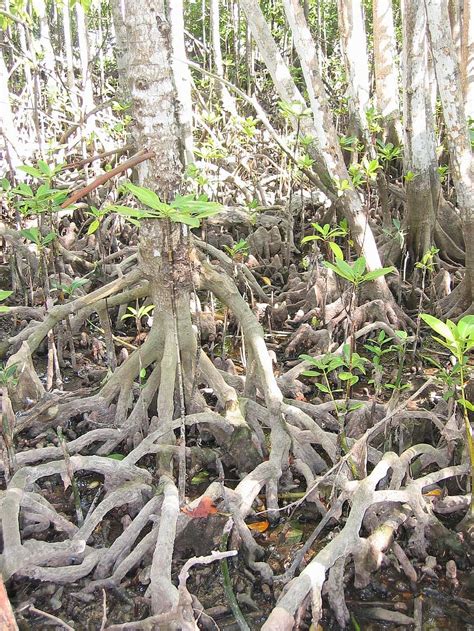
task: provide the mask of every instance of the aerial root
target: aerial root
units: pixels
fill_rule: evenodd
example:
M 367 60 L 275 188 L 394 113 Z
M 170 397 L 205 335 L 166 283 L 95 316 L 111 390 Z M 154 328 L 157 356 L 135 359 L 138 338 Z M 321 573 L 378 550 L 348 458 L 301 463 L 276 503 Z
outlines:
M 351 493 L 351 510 L 343 528 L 310 562 L 297 578 L 292 579 L 262 629 L 268 631 L 275 629 L 290 631 L 295 623 L 295 617 L 298 609 L 308 595 L 312 595 L 312 621 L 316 625 L 321 616 L 321 595 L 323 587 L 326 583 L 326 572 L 330 571 L 327 589 L 328 596 L 333 605 L 340 624 L 344 626 L 348 620 L 348 612 L 346 606 L 341 603 L 341 576 L 345 563 L 351 556 L 354 560 L 356 572 L 356 583 L 360 586 L 366 585 L 372 571 L 380 566 L 384 551 L 391 545 L 393 537 L 398 528 L 408 517 L 404 510 L 389 508 L 394 504 L 408 505 L 413 513 L 416 524 L 415 529 L 423 531 L 420 538 L 424 539 L 426 530 L 433 527 L 439 532 L 445 529 L 432 514 L 429 506 L 423 495 L 423 489 L 436 481 L 455 476 L 462 476 L 468 474 L 468 467 L 464 465 L 452 466 L 409 482 L 406 486 L 398 489 L 376 490 L 377 484 L 399 465 L 400 459 L 395 453 L 389 452 L 384 455 L 382 459 L 365 479 L 358 481 L 346 481 L 344 488 Z M 363 524 L 367 528 L 365 518 L 368 510 L 377 505 L 380 510 L 385 508 L 386 515 L 368 538 L 361 538 L 359 533 Z M 405 563 L 406 572 L 410 573 L 409 565 Z

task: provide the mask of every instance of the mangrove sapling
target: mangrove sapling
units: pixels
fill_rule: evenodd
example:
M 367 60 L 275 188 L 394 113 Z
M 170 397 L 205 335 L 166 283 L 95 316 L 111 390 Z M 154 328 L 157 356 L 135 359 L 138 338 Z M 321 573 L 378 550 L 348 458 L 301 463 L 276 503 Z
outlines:
M 121 317 L 121 321 L 132 318 L 134 319 L 137 332 L 137 337 L 140 344 L 140 339 L 142 331 L 142 319 L 145 317 L 152 318 L 152 313 L 155 307 L 155 304 L 143 305 L 139 306 L 137 301 L 137 306 L 136 308 L 129 306 L 126 313 Z
M 470 510 L 466 516 L 466 529 L 474 537 L 474 444 L 468 411 L 474 411 L 474 404 L 466 398 L 466 388 L 471 371 L 468 361 L 468 354 L 474 347 L 474 315 L 468 315 L 461 318 L 457 324 L 448 319 L 444 322 L 429 314 L 424 313 L 419 316 L 438 336 L 433 335 L 433 339 L 450 351 L 455 361 L 454 369 L 450 372 L 451 382 L 454 386 L 452 393 L 462 410 L 471 469 L 471 501 Z
M 293 163 L 298 164 L 298 156 L 300 140 L 301 123 L 304 118 L 311 117 L 312 113 L 310 109 L 305 107 L 303 103 L 295 101 L 291 103 L 283 101 L 279 101 L 279 106 L 281 114 L 286 118 L 292 121 L 295 126 L 295 140 L 293 161 L 290 165 L 289 198 L 288 205 L 288 209 L 291 209 L 291 204 L 293 192 L 293 184 L 294 172 Z M 291 261 L 291 246 L 293 242 L 293 214 L 288 210 L 288 216 L 286 242 L 287 243 L 285 263 L 288 268 Z M 301 165 L 303 169 L 306 165 Z
M 4 290 L 0 290 L 0 303 L 4 301 L 10 296 L 12 295 L 13 291 Z M 0 305 L 0 313 L 6 313 L 9 311 L 9 307 L 5 305 Z
M 348 412 L 356 410 L 364 404 L 350 403 L 350 388 L 360 380 L 355 371 L 365 374 L 365 363 L 369 361 L 356 353 L 350 351 L 350 344 L 345 344 L 341 355 L 328 354 L 319 359 L 308 355 L 301 355 L 300 358 L 306 361 L 315 368 L 302 372 L 302 376 L 315 377 L 322 377 L 323 383 L 318 382 L 314 384 L 319 391 L 329 396 L 333 404 L 339 424 L 339 440 L 343 456 L 349 452 L 345 430 L 345 418 Z M 340 381 L 346 383 L 346 388 L 333 389 L 329 378 L 329 374 L 338 371 L 335 375 Z M 344 392 L 343 400 L 336 400 L 334 395 L 338 392 Z M 355 477 L 359 477 L 352 462 L 350 461 L 351 468 Z
M 428 273 L 431 274 L 435 271 L 435 256 L 439 253 L 439 249 L 433 246 L 423 255 L 422 259 L 415 264 L 415 269 L 421 271 L 422 278 L 421 279 L 420 296 L 418 306 L 418 313 L 416 321 L 415 341 L 413 347 L 413 358 L 415 358 L 419 336 L 421 320 L 421 315 L 423 308 L 423 300 L 425 295 L 426 277 Z M 417 283 L 415 279 L 414 284 Z
M 59 283 L 54 280 L 51 281 L 51 293 L 57 290 L 59 304 L 63 304 L 65 300 L 65 297 L 72 298 L 76 291 L 85 285 L 89 284 L 90 280 L 87 278 L 78 278 L 69 283 Z M 67 338 L 70 350 L 70 355 L 71 367 L 74 372 L 77 372 L 77 365 L 73 334 L 71 326 L 71 317 L 69 314 L 65 319 L 65 329 L 67 333 Z M 65 363 L 62 361 L 63 353 L 62 345 L 59 341 L 60 335 L 58 332 L 58 354 L 61 359 L 59 363 L 62 367 Z
M 245 239 L 241 239 L 231 247 L 224 245 L 224 247 L 231 259 L 238 262 L 241 262 L 247 258 L 249 253 L 249 242 Z
M 324 261 L 324 265 L 335 272 L 339 276 L 348 281 L 351 285 L 351 291 L 348 308 L 346 306 L 346 311 L 349 322 L 349 334 L 350 342 L 348 363 L 349 361 L 349 371 L 351 374 L 352 361 L 352 357 L 355 347 L 355 324 L 353 314 L 354 305 L 358 298 L 360 287 L 364 284 L 393 272 L 395 268 L 391 267 L 377 269 L 372 271 L 366 272 L 366 262 L 364 257 L 357 258 L 352 265 L 348 264 L 340 255 L 336 256 L 334 262 Z M 348 380 L 348 392 L 347 397 L 350 398 L 351 380 Z
M 408 336 L 405 331 L 395 331 L 395 338 L 388 336 L 382 328 L 377 337 L 364 344 L 364 348 L 372 354 L 373 376 L 368 383 L 374 385 L 376 396 L 380 396 L 383 388 L 395 391 L 400 391 L 409 387 L 407 384 L 402 384 L 403 368 L 404 368 L 406 349 L 406 344 Z M 393 383 L 383 383 L 384 368 L 382 358 L 386 355 L 394 352 L 398 352 L 397 370 L 395 378 Z
M 40 263 L 40 269 L 42 269 L 44 274 L 43 279 L 44 288 L 47 296 L 49 296 L 50 289 L 49 284 L 49 276 L 48 271 L 46 247 L 57 238 L 57 234 L 53 231 L 51 231 L 47 234 L 43 236 L 39 228 L 35 227 L 27 228 L 20 231 L 21 236 L 22 236 L 36 246 L 38 252 Z
M 39 269 L 43 271 L 43 277 L 42 282 L 44 294 L 44 301 L 46 308 L 50 298 L 50 286 L 47 255 L 47 247 L 56 240 L 57 236 L 56 231 L 51 231 L 47 234 L 43 236 L 40 227 L 30 227 L 20 231 L 21 235 L 36 246 L 39 258 Z M 48 392 L 52 389 L 54 373 L 56 376 L 57 389 L 62 390 L 63 382 L 60 369 L 57 348 L 55 340 L 54 330 L 52 329 L 47 333 L 48 343 L 48 358 L 46 388 Z
M 349 233 L 347 220 L 343 219 L 336 227 L 331 228 L 330 224 L 320 225 L 318 222 L 310 224 L 317 233 L 305 236 L 301 241 L 302 245 L 309 242 L 321 242 L 324 251 L 323 254 L 331 263 L 336 258 L 344 258 L 342 250 L 335 240 L 338 237 L 347 237 Z M 328 279 L 326 274 L 322 299 L 322 307 L 321 316 L 323 321 L 325 321 L 325 316 L 326 302 Z M 316 269 L 318 272 L 318 260 L 315 256 L 316 264 Z
M 369 341 L 369 343 L 364 344 L 364 348 L 372 354 L 372 360 L 373 369 L 372 378 L 367 382 L 374 386 L 375 394 L 371 407 L 371 424 L 373 424 L 376 407 L 376 398 L 380 397 L 384 388 L 393 392 L 387 405 L 387 410 L 392 410 L 396 408 L 402 391 L 410 388 L 410 384 L 402 382 L 406 356 L 408 335 L 405 331 L 395 331 L 395 337 L 387 336 L 386 332 L 382 329 L 376 338 Z M 397 369 L 393 382 L 387 382 L 384 378 L 384 367 L 381 359 L 386 355 L 397 352 Z
M 88 211 L 86 211 L 86 215 L 90 216 L 92 219 L 88 226 L 87 233 L 88 236 L 95 234 L 97 235 L 97 248 L 103 265 L 106 254 L 103 239 L 103 226 L 105 222 L 104 219 L 113 211 L 113 207 L 111 205 L 102 207 L 99 209 L 93 206 L 90 207 Z

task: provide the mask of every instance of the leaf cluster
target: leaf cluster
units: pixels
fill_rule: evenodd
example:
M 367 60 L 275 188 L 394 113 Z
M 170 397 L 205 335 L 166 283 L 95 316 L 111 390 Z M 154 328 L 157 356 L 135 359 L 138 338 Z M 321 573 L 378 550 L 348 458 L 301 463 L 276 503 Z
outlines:
M 146 188 L 137 186 L 131 183 L 127 183 L 122 188 L 130 193 L 144 205 L 147 206 L 147 210 L 118 205 L 109 208 L 136 225 L 139 225 L 139 221 L 143 219 L 167 219 L 174 223 L 180 223 L 185 224 L 193 228 L 199 227 L 202 219 L 210 217 L 218 213 L 222 210 L 222 206 L 215 202 L 210 202 L 203 196 L 197 199 L 192 195 L 177 196 L 173 201 L 168 204 L 161 201 L 156 193 Z

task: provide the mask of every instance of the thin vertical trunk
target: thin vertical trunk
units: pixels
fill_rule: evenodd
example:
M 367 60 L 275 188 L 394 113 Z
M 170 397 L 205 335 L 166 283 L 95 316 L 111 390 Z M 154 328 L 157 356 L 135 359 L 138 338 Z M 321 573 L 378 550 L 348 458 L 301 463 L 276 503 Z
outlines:
M 99 63 L 100 89 L 100 98 L 102 99 L 104 94 L 105 86 L 105 76 L 104 59 L 104 55 L 102 19 L 102 7 L 99 3 L 98 12 L 97 42 L 97 51 Z
M 214 59 L 215 71 L 220 78 L 224 78 L 224 69 L 220 38 L 220 19 L 219 0 L 210 0 L 210 11 L 211 33 L 213 55 Z M 232 115 L 236 116 L 237 112 L 235 103 L 226 86 L 219 82 L 218 88 L 222 101 L 224 110 Z
M 474 174 L 470 139 L 463 102 L 459 67 L 454 44 L 449 27 L 449 16 L 444 0 L 425 0 L 426 13 L 430 40 L 439 92 L 443 109 L 443 116 L 446 127 L 450 157 L 450 166 L 457 197 L 457 204 L 461 212 L 466 246 L 466 278 L 468 292 L 467 296 L 471 307 L 474 302 Z
M 203 61 L 204 67 L 206 66 L 206 62 L 207 40 L 206 17 L 206 0 L 201 0 L 201 11 L 202 33 L 202 40 L 204 60 Z
M 304 0 L 303 5 L 304 15 L 306 20 L 308 21 L 309 17 L 309 0 Z
M 403 0 L 403 54 L 404 116 L 405 172 L 414 174 L 406 180 L 407 202 L 407 246 L 411 259 L 412 267 L 428 251 L 432 244 L 440 191 L 433 124 L 433 114 L 431 110 L 431 99 L 428 81 L 428 55 L 426 35 L 426 22 L 424 8 L 417 0 Z
M 89 46 L 85 12 L 80 2 L 76 2 L 75 7 L 77 24 L 78 46 L 81 66 L 82 82 L 82 111 L 84 115 L 94 109 L 93 91 L 91 69 L 89 66 Z M 89 119 L 88 127 L 90 128 L 92 121 Z
M 240 88 L 241 83 L 240 80 L 241 47 L 240 36 L 241 24 L 240 11 L 238 3 L 236 0 L 232 0 L 231 5 L 233 28 L 233 52 L 235 67 L 235 85 Z
M 246 65 L 247 85 L 247 94 L 252 96 L 254 88 L 254 79 L 255 73 L 254 64 L 253 41 L 251 30 L 247 19 L 246 27 L 245 50 Z
M 34 0 L 33 5 L 35 13 L 38 15 L 40 29 L 39 36 L 39 43 L 43 53 L 43 61 L 46 72 L 46 86 L 48 95 L 53 97 L 57 89 L 55 65 L 55 57 L 51 42 L 50 31 L 47 12 L 46 2 L 43 0 Z
M 349 99 L 349 110 L 352 118 L 355 133 L 361 137 L 369 145 L 370 139 L 366 114 L 369 106 L 370 92 L 367 46 L 363 10 L 361 0 L 338 0 L 338 16 L 341 42 L 347 78 Z
M 44 134 L 44 125 L 42 116 L 42 112 L 46 109 L 43 102 L 39 74 L 39 70 L 36 52 L 37 48 L 33 40 L 33 35 L 31 29 L 25 29 L 26 48 L 31 57 L 32 67 L 32 118 L 33 122 L 40 155 L 43 156 L 43 149 L 45 141 Z M 28 1 L 26 4 L 26 11 L 31 13 L 31 8 Z
M 138 168 L 138 183 L 155 191 L 163 201 L 170 201 L 177 193 L 181 182 L 182 168 L 180 157 L 176 106 L 177 96 L 173 79 L 171 29 L 165 0 L 148 0 L 137 12 L 135 0 L 124 0 L 123 16 L 127 32 L 127 40 L 130 44 L 127 54 L 129 91 L 132 99 L 134 122 L 132 131 L 137 146 L 153 149 L 155 157 L 140 164 Z M 180 374 L 192 387 L 196 350 L 196 341 L 192 327 L 189 303 L 191 267 L 189 256 L 189 245 L 182 226 L 162 220 L 146 220 L 140 224 L 139 265 L 150 284 L 151 296 L 155 306 L 151 335 L 157 335 L 157 359 L 160 369 L 157 409 L 160 426 L 164 431 L 160 441 L 170 444 L 176 443 L 172 425 L 174 414 L 175 394 L 180 391 Z M 178 605 L 178 591 L 171 581 L 171 566 L 179 506 L 176 488 L 170 478 L 166 478 L 169 491 L 164 502 L 150 576 L 151 604 L 153 615 L 168 611 Z M 172 472 L 172 462 L 169 457 L 160 457 L 159 466 Z M 120 14 L 120 7 L 115 7 L 114 15 Z
M 124 0 L 116 0 L 111 3 L 112 20 L 115 37 L 115 44 L 114 49 L 117 67 L 119 82 L 119 91 L 122 99 L 126 100 L 129 98 L 128 75 L 128 64 L 129 50 L 127 36 L 125 17 L 125 7 Z
M 25 78 L 26 97 L 25 101 L 27 107 L 33 108 L 34 98 L 33 94 L 34 92 L 33 78 L 31 70 L 31 62 L 33 61 L 34 51 L 28 48 L 25 32 L 25 27 L 19 23 L 17 30 L 20 44 L 20 48 L 24 56 L 29 59 L 30 63 L 24 63 L 23 66 Z
M 461 60 L 462 42 L 463 5 L 463 0 L 448 0 L 448 7 L 449 21 L 451 29 L 452 40 L 459 60 Z
M 184 161 L 186 165 L 194 163 L 192 125 L 193 127 L 192 114 L 191 75 L 187 62 L 184 34 L 184 25 L 183 0 L 174 0 L 170 5 L 170 12 L 171 34 L 173 56 L 172 63 L 174 80 L 179 104 L 178 113 L 178 117 L 181 129 L 180 136 L 184 146 Z
M 8 70 L 5 63 L 3 55 L 3 47 L 0 45 L 0 141 L 0 147 L 2 144 L 11 169 L 21 162 L 21 150 L 18 140 L 19 135 L 14 123 L 10 100 L 10 93 L 8 81 Z M 0 43 L 2 36 L 0 33 Z
M 74 74 L 74 65 L 72 43 L 71 29 L 70 10 L 68 2 L 64 2 L 62 7 L 64 47 L 64 51 L 66 62 L 66 78 L 70 100 L 75 116 L 78 112 L 78 102 Z
M 328 171 L 341 181 L 345 179 L 350 181 L 339 144 L 323 83 L 319 73 L 316 47 L 298 0 L 283 0 L 284 7 L 287 19 L 294 37 L 295 45 L 301 64 L 313 112 L 314 129 L 323 160 Z M 355 243 L 360 254 L 364 256 L 369 270 L 375 270 L 382 266 L 373 234 L 359 196 L 355 190 L 345 191 L 340 200 L 343 211 L 348 220 Z M 385 279 L 382 277 L 376 281 L 377 290 L 387 298 L 390 294 Z
M 402 141 L 402 130 L 400 120 L 400 106 L 398 86 L 398 74 L 396 64 L 396 44 L 393 17 L 392 0 L 373 0 L 373 31 L 375 80 L 377 104 L 378 111 L 383 115 L 386 139 L 396 145 L 400 145 Z
M 461 55 L 461 78 L 465 107 L 466 116 L 474 118 L 474 0 L 464 0 Z
M 270 29 L 258 4 L 252 0 L 240 0 L 240 4 L 246 15 L 249 29 L 255 41 L 261 56 L 272 78 L 273 82 L 281 100 L 290 103 L 300 103 L 303 109 L 306 108 L 306 104 L 296 85 L 273 37 Z M 318 148 L 318 143 L 314 142 L 309 148 L 310 156 L 315 159 L 314 168 L 321 181 L 321 189 L 331 196 L 332 180 L 321 153 Z M 316 137 L 314 126 L 307 117 L 303 117 L 299 122 L 301 132 L 308 136 Z M 293 120 L 295 128 L 299 125 Z

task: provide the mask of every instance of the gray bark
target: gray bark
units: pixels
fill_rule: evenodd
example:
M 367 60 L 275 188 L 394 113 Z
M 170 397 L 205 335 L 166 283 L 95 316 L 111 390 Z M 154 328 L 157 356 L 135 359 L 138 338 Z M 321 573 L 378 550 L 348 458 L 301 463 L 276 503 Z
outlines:
M 284 0 L 284 6 L 286 15 L 295 39 L 295 46 L 300 59 L 313 113 L 314 131 L 322 157 L 327 170 L 340 180 L 350 181 L 350 177 L 347 171 L 339 144 L 327 98 L 319 71 L 316 47 L 306 22 L 303 11 L 297 0 Z M 368 269 L 373 270 L 382 267 L 374 237 L 357 191 L 349 190 L 344 193 L 340 200 L 344 213 L 348 220 L 359 252 L 365 257 Z M 381 277 L 376 283 L 378 290 L 388 296 L 389 292 L 385 279 Z
M 400 145 L 402 141 L 402 130 L 400 120 L 400 103 L 398 89 L 398 73 L 396 65 L 396 43 L 393 17 L 392 0 L 373 0 L 373 29 L 374 51 L 375 85 L 376 89 L 377 107 L 384 119 L 387 140 L 396 145 Z
M 474 300 L 474 173 L 470 140 L 462 94 L 459 66 L 449 26 L 449 17 L 446 3 L 442 0 L 425 0 L 425 4 L 431 46 L 437 82 L 443 109 L 443 115 L 446 127 L 450 157 L 450 166 L 457 197 L 457 204 L 461 212 L 466 246 L 466 278 L 468 286 L 468 298 L 471 304 Z
M 407 243 L 411 258 L 411 265 L 419 261 L 432 244 L 440 191 L 433 124 L 433 117 L 428 80 L 428 55 L 426 35 L 426 21 L 423 7 L 415 0 L 405 0 L 402 4 L 403 14 L 403 59 L 404 107 L 404 142 L 405 146 L 404 163 L 405 174 L 411 171 L 414 175 L 413 179 L 406 181 L 407 201 Z

